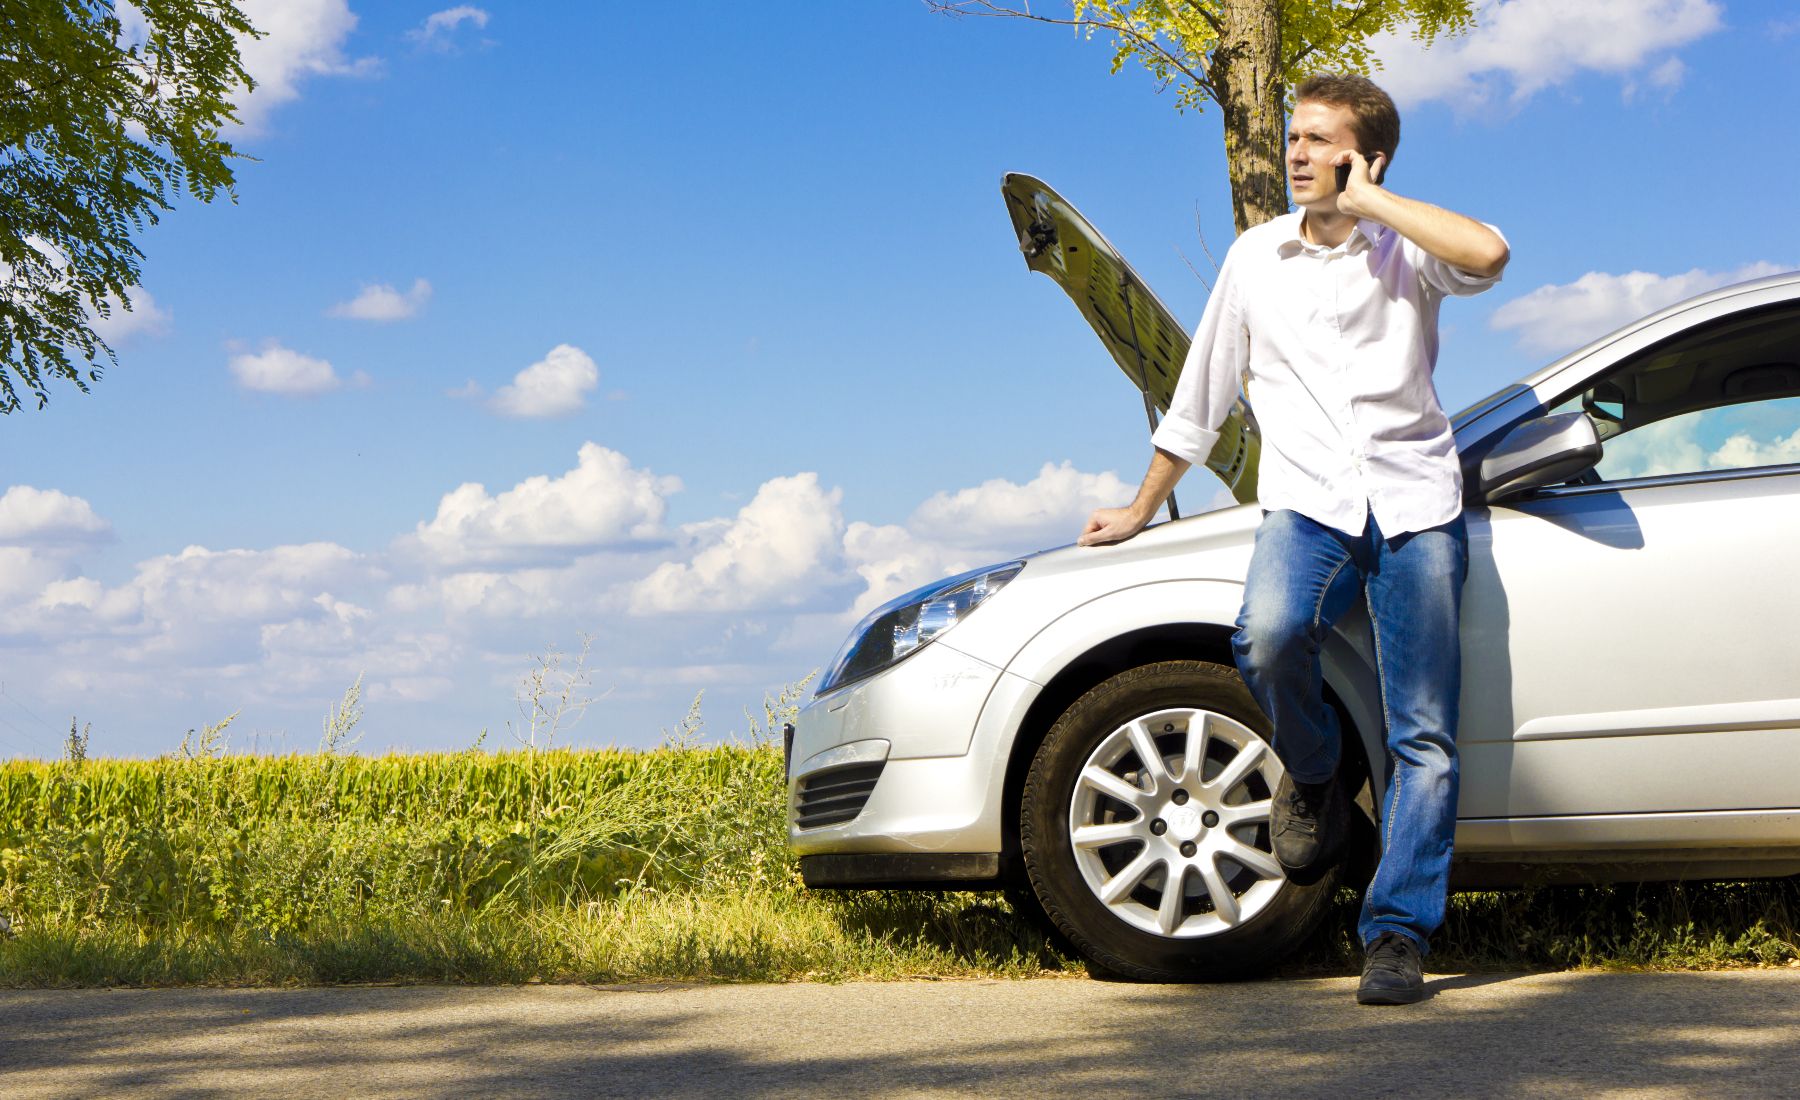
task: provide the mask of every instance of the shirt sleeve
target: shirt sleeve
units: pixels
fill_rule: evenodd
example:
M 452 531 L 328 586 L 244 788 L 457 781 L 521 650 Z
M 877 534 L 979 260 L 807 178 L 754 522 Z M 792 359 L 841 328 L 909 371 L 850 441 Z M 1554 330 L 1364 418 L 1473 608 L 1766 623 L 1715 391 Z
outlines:
M 1235 248 L 1228 253 L 1182 367 L 1168 412 L 1152 435 L 1152 445 L 1196 465 L 1203 465 L 1219 438 L 1219 430 L 1235 402 L 1241 374 L 1248 361 L 1248 336 L 1244 322 L 1240 282 L 1234 269 Z
M 1500 281 L 1502 275 L 1480 276 L 1464 271 L 1432 255 L 1409 240 L 1404 240 L 1409 258 L 1422 280 L 1440 293 L 1451 296 L 1470 296 L 1482 292 Z M 1482 222 L 1505 243 L 1506 239 L 1498 227 Z

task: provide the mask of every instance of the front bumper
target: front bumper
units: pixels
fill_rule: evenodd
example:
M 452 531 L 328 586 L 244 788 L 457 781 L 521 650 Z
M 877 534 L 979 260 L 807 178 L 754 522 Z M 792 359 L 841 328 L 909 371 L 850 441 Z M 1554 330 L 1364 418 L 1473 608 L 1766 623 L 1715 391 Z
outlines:
M 999 799 L 1006 765 L 997 756 L 995 732 L 980 729 L 984 717 L 1013 709 L 994 702 L 1015 700 L 1036 687 L 938 641 L 882 673 L 812 702 L 795 716 L 789 756 L 789 841 L 810 881 L 840 885 L 968 881 L 964 876 L 996 870 L 1001 844 Z M 823 855 L 943 856 L 981 855 L 994 857 L 984 861 L 876 860 L 852 871 L 844 860 L 808 864 L 804 858 Z

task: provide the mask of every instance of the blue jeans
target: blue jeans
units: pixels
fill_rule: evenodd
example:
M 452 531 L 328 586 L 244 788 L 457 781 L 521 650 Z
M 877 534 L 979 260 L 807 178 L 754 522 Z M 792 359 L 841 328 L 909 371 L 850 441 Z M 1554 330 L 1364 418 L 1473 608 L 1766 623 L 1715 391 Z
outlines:
M 1268 513 L 1257 533 L 1233 649 L 1240 672 L 1274 727 L 1273 748 L 1294 781 L 1319 783 L 1335 775 L 1341 752 L 1341 731 L 1335 711 L 1323 701 L 1320 649 L 1333 623 L 1366 594 L 1373 636 L 1387 750 L 1383 779 L 1382 856 L 1360 913 L 1359 932 L 1365 946 L 1383 932 L 1403 932 L 1425 950 L 1429 936 L 1443 921 L 1458 789 L 1455 735 L 1461 668 L 1458 629 L 1461 590 L 1468 568 L 1467 537 L 1462 515 L 1439 527 L 1384 539 L 1371 513 L 1365 532 L 1352 536 L 1288 510 Z

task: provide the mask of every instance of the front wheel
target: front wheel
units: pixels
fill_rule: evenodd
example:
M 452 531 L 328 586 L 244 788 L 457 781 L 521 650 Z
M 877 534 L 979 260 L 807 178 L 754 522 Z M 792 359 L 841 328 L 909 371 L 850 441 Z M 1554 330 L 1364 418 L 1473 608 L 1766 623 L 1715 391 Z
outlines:
M 1045 911 L 1083 955 L 1103 970 L 1143 981 L 1186 981 L 1233 977 L 1265 969 L 1291 951 L 1316 927 L 1341 879 L 1337 867 L 1306 886 L 1289 881 L 1273 853 L 1269 833 L 1271 798 L 1283 770 L 1269 743 L 1268 723 L 1234 668 L 1184 659 L 1147 665 L 1118 674 L 1083 695 L 1058 719 L 1033 759 L 1022 798 L 1021 844 L 1028 877 Z

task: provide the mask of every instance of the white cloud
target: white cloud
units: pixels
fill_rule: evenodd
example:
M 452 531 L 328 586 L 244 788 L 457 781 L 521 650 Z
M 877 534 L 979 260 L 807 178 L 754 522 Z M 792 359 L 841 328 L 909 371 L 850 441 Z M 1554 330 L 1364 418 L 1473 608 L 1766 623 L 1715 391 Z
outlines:
M 408 32 L 407 37 L 425 48 L 448 52 L 453 46 L 452 39 L 459 27 L 466 23 L 477 29 L 485 29 L 490 17 L 488 12 L 480 8 L 464 4 L 430 14 L 421 26 Z
M 111 526 L 95 513 L 89 502 L 54 489 L 42 490 L 27 485 L 13 485 L 0 498 L 0 543 L 20 545 L 49 546 L 90 543 L 111 538 Z
M 33 597 L 7 611 L 0 635 L 36 641 L 53 669 L 79 666 L 87 673 L 104 667 L 124 677 L 117 685 L 103 678 L 109 691 L 147 686 L 130 680 L 145 675 L 158 692 L 172 690 L 177 682 L 236 677 L 260 664 L 262 631 L 272 624 L 343 616 L 347 604 L 332 595 L 336 591 L 380 583 L 382 572 L 368 559 L 334 543 L 311 543 L 260 551 L 244 549 L 214 551 L 198 546 L 139 562 L 130 580 L 111 588 L 90 577 L 59 575 L 42 578 Z
M 22 604 L 32 602 L 45 587 L 62 579 L 65 569 L 55 555 L 45 553 L 33 547 L 0 545 L 0 612 L 0 640 L 11 634 L 24 632 L 30 625 L 17 609 Z
M 230 358 L 229 369 L 240 385 L 249 390 L 292 396 L 311 396 L 337 389 L 342 383 L 329 361 L 308 356 L 271 342 L 259 353 L 240 353 Z
M 1521 346 L 1533 351 L 1559 353 L 1569 351 L 1648 314 L 1704 291 L 1785 271 L 1787 267 L 1762 260 L 1727 272 L 1711 272 L 1696 268 L 1684 273 L 1666 276 L 1640 271 L 1618 274 L 1590 272 L 1569 284 L 1543 286 L 1502 305 L 1490 316 L 1490 328 L 1514 331 Z
M 668 496 L 680 490 L 681 480 L 632 467 L 625 456 L 589 441 L 580 448 L 577 467 L 558 477 L 535 476 L 493 497 L 480 484 L 467 483 L 442 497 L 434 519 L 418 524 L 415 534 L 403 542 L 439 565 L 452 566 L 570 558 L 574 553 L 637 543 L 660 536 Z
M 1663 90 L 1671 91 L 1680 85 L 1686 74 L 1686 65 L 1680 58 L 1670 57 L 1650 73 L 1649 79 L 1650 85 Z
M 844 534 L 844 551 L 847 562 L 864 583 L 864 588 L 842 617 L 849 620 L 858 620 L 875 608 L 895 597 L 939 578 L 968 570 L 986 561 L 986 557 L 919 538 L 904 527 L 897 525 L 874 525 L 857 520 L 849 525 Z
M 1696 425 L 1694 417 L 1675 417 L 1642 427 L 1604 443 L 1602 460 L 1597 468 L 1602 477 L 1609 480 L 1692 472 L 1706 469 L 1706 453 L 1695 437 Z
M 865 585 L 843 617 L 855 620 L 889 599 L 930 581 L 1028 552 L 1073 543 L 1093 508 L 1125 505 L 1136 491 L 1111 472 L 1083 473 L 1066 460 L 1060 464 L 1046 462 L 1032 481 L 1021 484 L 997 477 L 970 488 L 936 493 L 917 507 L 904 525 L 874 525 L 858 521 L 849 524 L 844 537 L 845 560 Z M 1209 507 L 1232 503 L 1228 490 L 1214 497 Z
M 106 298 L 109 314 L 103 317 L 96 313 L 89 318 L 94 330 L 106 343 L 116 348 L 137 337 L 162 335 L 167 331 L 171 318 L 170 313 L 158 306 L 150 292 L 141 288 L 133 288 L 124 301 L 109 292 Z
M 597 386 L 598 372 L 594 361 L 582 350 L 570 344 L 561 344 L 552 349 L 545 358 L 521 370 L 511 383 L 497 391 L 490 403 L 491 408 L 502 415 L 517 418 L 549 418 L 569 415 L 585 407 L 585 395 Z
M 376 58 L 348 59 L 343 46 L 358 23 L 346 0 L 244 0 L 241 7 L 253 26 L 263 33 L 262 38 L 240 40 L 240 52 L 244 67 L 256 83 L 254 90 L 238 98 L 241 124 L 252 131 L 261 127 L 275 108 L 299 98 L 304 81 L 319 76 L 366 76 L 380 67 Z
M 1733 434 L 1710 456 L 1711 468 L 1731 469 L 1800 463 L 1800 429 L 1788 436 L 1764 442 L 1742 432 Z
M 563 564 L 544 568 L 511 566 L 503 569 L 453 572 L 417 583 L 399 586 L 389 592 L 388 603 L 393 610 L 444 616 L 449 622 L 472 616 L 514 625 L 533 620 L 617 612 L 617 600 L 607 599 L 607 592 L 626 575 L 634 575 L 643 568 L 641 561 L 627 557 L 618 569 L 603 568 L 592 553 Z
M 997 478 L 954 492 L 940 492 L 917 507 L 907 527 L 922 538 L 959 546 L 1006 547 L 1009 552 L 1024 552 L 1073 542 L 1093 508 L 1126 505 L 1136 491 L 1112 473 L 1084 474 L 1066 460 L 1060 465 L 1046 462 L 1034 479 L 1023 485 Z
M 327 541 L 262 549 L 188 549 L 143 559 L 122 583 L 82 575 L 69 551 L 105 531 L 103 521 L 69 494 L 18 487 L 0 499 L 0 519 L 25 542 L 0 546 L 0 667 L 41 693 L 46 713 L 95 704 L 96 730 L 126 728 L 132 743 L 108 742 L 108 751 L 153 752 L 171 748 L 183 729 L 245 707 L 239 728 L 272 729 L 290 722 L 299 746 L 310 744 L 325 706 L 363 671 L 375 751 L 387 735 L 420 746 L 470 742 L 483 724 L 497 733 L 514 714 L 512 684 L 535 651 L 593 632 L 596 695 L 608 690 L 604 734 L 637 744 L 679 719 L 696 687 L 705 687 L 713 733 L 730 729 L 735 708 L 823 663 L 841 640 L 847 619 L 905 589 L 1042 544 L 1069 541 L 1091 503 L 1115 503 L 1117 479 L 1052 464 L 1023 486 L 995 480 L 929 497 L 906 524 L 845 523 L 840 494 L 811 473 L 767 479 L 741 509 L 668 529 L 665 503 L 680 481 L 633 466 L 624 456 L 590 442 L 572 469 L 522 480 L 501 491 L 468 484 L 443 494 L 433 514 L 382 552 L 361 553 Z
M 299 98 L 301 83 L 318 76 L 367 76 L 380 70 L 378 58 L 347 59 L 343 45 L 358 23 L 346 0 L 242 0 L 238 6 L 261 37 L 238 37 L 241 63 L 255 84 L 253 91 L 238 89 L 235 99 L 240 126 L 249 132 L 259 130 L 276 107 Z M 148 25 L 141 11 L 131 3 L 116 6 L 127 45 L 142 45 L 148 37 Z
M 1710 452 L 1700 441 L 1701 428 L 1720 413 L 1713 411 L 1672 417 L 1626 433 L 1606 442 L 1598 473 L 1608 480 L 1800 463 L 1800 429 L 1787 436 L 1758 439 L 1748 431 L 1736 431 Z
M 266 621 L 276 617 L 315 612 L 322 594 L 355 578 L 370 568 L 359 554 L 327 541 L 306 544 L 278 546 L 268 550 L 231 549 L 216 551 L 193 545 L 176 554 L 160 556 L 141 563 L 129 586 L 146 615 L 158 621 Z
M 77 608 L 90 611 L 97 608 L 104 593 L 104 588 L 98 581 L 87 577 L 76 577 L 47 583 L 37 601 L 37 606 L 50 610 L 65 607 Z
M 108 657 L 125 669 L 161 676 L 176 684 L 204 683 L 208 691 L 226 691 L 236 705 L 323 688 L 339 691 L 354 677 L 359 638 L 350 633 L 340 607 L 352 607 L 335 594 L 380 585 L 383 573 L 371 560 L 331 542 L 256 549 L 211 550 L 196 546 L 141 562 L 129 583 L 105 593 L 87 624 L 109 638 Z
M 1668 53 L 1721 28 L 1723 8 L 1716 0 L 1640 0 L 1627 4 L 1609 0 L 1483 0 L 1477 5 L 1475 30 L 1425 49 L 1406 31 L 1384 33 L 1371 39 L 1375 52 L 1384 64 L 1376 79 L 1404 106 L 1432 100 L 1446 101 L 1460 108 L 1472 108 L 1504 99 L 1516 106 L 1546 88 L 1564 83 L 1582 73 L 1595 72 L 1624 77 L 1627 98 L 1637 87 L 1636 73 L 1650 70 L 1649 86 L 1666 91 L 1679 82 L 1684 68 Z
M 354 299 L 336 304 L 328 311 L 330 316 L 381 322 L 396 321 L 414 317 L 431 298 L 432 286 L 426 279 L 417 278 L 408 291 L 402 293 L 389 284 L 366 284 Z
M 310 601 L 321 610 L 318 615 L 262 624 L 258 633 L 263 652 L 289 657 L 308 656 L 335 656 L 352 648 L 358 640 L 359 627 L 371 618 L 372 612 L 351 602 L 337 599 L 328 592 L 321 592 Z
M 713 543 L 685 563 L 665 562 L 631 589 L 630 610 L 637 614 L 678 611 L 736 611 L 795 605 L 816 601 L 825 589 L 839 581 L 844 525 L 839 508 L 841 489 L 823 490 L 815 472 L 767 480 Z

